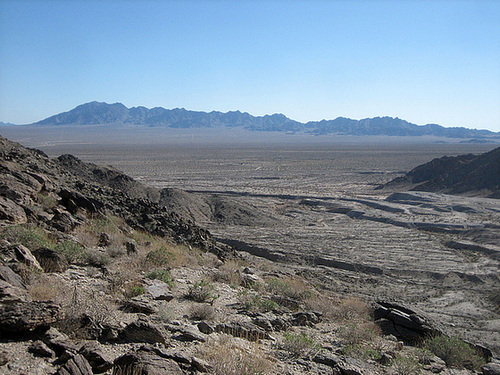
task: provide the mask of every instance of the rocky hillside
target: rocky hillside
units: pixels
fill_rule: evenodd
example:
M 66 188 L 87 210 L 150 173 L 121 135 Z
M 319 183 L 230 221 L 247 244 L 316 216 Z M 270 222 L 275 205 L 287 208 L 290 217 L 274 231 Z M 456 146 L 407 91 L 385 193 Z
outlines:
M 434 374 L 474 374 L 500 374 L 500 364 L 490 361 L 492 354 L 488 350 L 442 334 L 438 324 L 414 309 L 385 301 L 369 306 L 360 299 L 321 290 L 307 275 L 291 273 L 285 266 L 249 256 L 244 258 L 229 247 L 217 243 L 210 234 L 186 217 L 211 218 L 215 220 L 252 220 L 251 209 L 213 197 L 196 201 L 188 194 L 177 190 L 160 190 L 149 188 L 113 169 L 85 163 L 68 154 L 52 160 L 42 153 L 0 138 L 0 348 L 0 373 L 5 374 L 113 375 L 160 374 Z
M 157 127 L 186 128 L 213 127 L 242 128 L 253 131 L 303 132 L 318 135 L 337 134 L 362 136 L 366 135 L 419 136 L 429 135 L 441 137 L 458 138 L 483 138 L 500 137 L 500 134 L 485 130 L 466 129 L 462 127 L 446 128 L 436 124 L 429 124 L 420 126 L 398 118 L 387 117 L 379 117 L 356 120 L 340 117 L 333 120 L 326 120 L 303 123 L 289 119 L 284 114 L 277 114 L 261 116 L 253 116 L 245 112 L 235 111 L 224 113 L 215 111 L 209 112 L 192 111 L 181 108 L 174 109 L 137 107 L 128 108 L 120 103 L 109 104 L 100 102 L 90 102 L 79 106 L 69 111 L 52 116 L 36 123 L 40 125 L 79 125 L 102 124 L 127 124 Z
M 382 186 L 391 188 L 398 187 L 405 187 L 415 191 L 441 192 L 452 194 L 461 194 L 481 196 L 492 198 L 500 198 L 500 147 L 487 153 L 479 155 L 462 155 L 455 157 L 444 157 L 432 160 L 428 163 L 418 166 L 402 177 L 397 178 Z

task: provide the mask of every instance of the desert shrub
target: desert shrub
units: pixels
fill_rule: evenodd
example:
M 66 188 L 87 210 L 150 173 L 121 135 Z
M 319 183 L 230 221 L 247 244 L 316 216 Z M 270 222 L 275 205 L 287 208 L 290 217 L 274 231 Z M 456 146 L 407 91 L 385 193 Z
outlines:
M 214 320 L 215 316 L 216 316 L 216 312 L 213 306 L 212 305 L 204 304 L 196 304 L 191 307 L 190 312 L 190 318 L 194 320 L 204 320 L 209 321 Z
M 313 338 L 309 336 L 305 333 L 301 333 L 285 332 L 281 343 L 280 348 L 285 351 L 291 356 L 296 358 L 313 356 L 318 353 L 321 349 L 321 345 L 316 342 Z
M 347 298 L 340 301 L 332 310 L 329 315 L 334 319 L 345 321 L 361 321 L 370 319 L 370 310 L 366 303 L 356 298 Z
M 200 356 L 209 363 L 213 370 L 212 374 L 229 375 L 258 375 L 275 374 L 275 367 L 274 363 L 263 351 L 257 344 L 246 346 L 242 344 L 231 336 L 227 335 L 222 335 L 217 338 L 207 341 L 201 350 Z
M 477 370 L 485 363 L 484 358 L 478 354 L 474 348 L 457 337 L 452 337 L 441 335 L 424 340 L 423 347 L 427 349 L 446 362 L 447 365 L 452 367 L 467 368 Z
M 313 292 L 307 283 L 302 278 L 296 277 L 289 277 L 282 279 L 274 278 L 270 278 L 266 280 L 268 289 L 270 292 L 279 296 L 292 299 L 301 301 L 306 299 L 312 297 Z
M 163 321 L 167 323 L 169 323 L 176 319 L 176 315 L 175 310 L 170 303 L 166 302 L 164 302 L 159 306 L 158 313 L 158 314 Z
M 371 322 L 367 322 L 363 323 L 349 323 L 344 325 L 340 327 L 338 333 L 346 345 L 357 345 L 373 341 L 376 337 L 380 336 L 381 332 L 379 327 L 375 323 Z
M 86 252 L 84 247 L 78 243 L 73 241 L 66 240 L 61 242 L 56 245 L 54 249 L 62 254 L 66 259 L 70 263 L 80 263 L 86 261 Z
M 137 296 L 142 295 L 145 293 L 145 290 L 143 286 L 141 285 L 129 284 L 131 285 L 127 285 L 124 290 L 124 296 L 127 298 L 132 298 Z
M 278 304 L 274 301 L 263 297 L 255 293 L 249 292 L 248 290 L 244 290 L 238 294 L 238 301 L 242 306 L 244 310 L 251 311 L 264 312 L 278 310 L 279 308 Z
M 159 280 L 167 284 L 168 284 L 169 287 L 173 288 L 175 285 L 174 281 L 169 271 L 167 270 L 155 270 L 150 272 L 145 276 L 148 278 L 154 280 L 154 279 Z
M 352 357 L 361 358 L 368 360 L 372 360 L 379 361 L 382 357 L 382 351 L 377 348 L 375 348 L 370 345 L 355 344 L 353 345 L 348 345 L 342 348 L 343 353 Z
M 32 225 L 23 226 L 21 225 L 15 225 L 6 227 L 0 229 L 0 237 L 12 243 L 19 243 L 31 250 L 33 250 L 41 247 L 54 248 L 54 243 L 42 229 L 36 226 Z
M 149 252 L 146 256 L 146 261 L 156 266 L 164 266 L 171 265 L 172 262 L 176 260 L 176 255 L 172 252 L 168 250 L 164 247 L 160 247 L 159 249 L 153 250 Z
M 186 297 L 196 302 L 206 302 L 213 303 L 219 296 L 214 293 L 215 287 L 209 282 L 205 280 L 201 280 L 200 282 L 197 282 L 189 288 L 189 291 Z
M 239 286 L 243 284 L 243 280 L 238 262 L 232 260 L 228 260 L 213 274 L 214 281 L 225 283 L 234 286 Z
M 50 210 L 54 208 L 58 205 L 58 202 L 56 198 L 48 193 L 39 193 L 36 198 L 38 203 L 42 206 L 42 208 L 46 210 Z
M 46 274 L 39 274 L 32 277 L 31 281 L 27 288 L 29 294 L 33 300 L 38 301 L 48 301 L 50 300 L 55 301 L 60 293 L 59 294 L 60 288 L 59 289 L 60 283 L 56 283 L 53 279 L 49 278 Z
M 421 368 L 419 363 L 417 359 L 412 357 L 398 355 L 391 361 L 391 366 L 392 374 L 397 375 L 416 375 L 420 373 Z
M 83 262 L 88 265 L 96 267 L 103 267 L 107 266 L 110 262 L 110 258 L 107 252 L 105 252 L 95 249 L 89 249 L 85 251 Z

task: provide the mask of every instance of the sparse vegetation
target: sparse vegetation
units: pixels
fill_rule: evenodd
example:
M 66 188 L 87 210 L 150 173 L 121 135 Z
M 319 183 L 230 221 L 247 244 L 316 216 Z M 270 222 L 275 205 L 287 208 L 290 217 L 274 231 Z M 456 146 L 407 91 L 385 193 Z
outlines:
M 238 299 L 244 310 L 250 311 L 265 312 L 269 311 L 278 310 L 279 308 L 278 304 L 270 299 L 264 297 L 254 292 L 250 291 L 246 289 L 238 293 Z
M 423 342 L 423 347 L 427 349 L 446 362 L 447 366 L 462 368 L 467 368 L 475 370 L 479 370 L 481 366 L 485 363 L 484 358 L 477 353 L 471 346 L 460 339 L 456 337 L 452 337 L 443 335 L 439 335 L 428 339 Z
M 211 321 L 216 317 L 216 312 L 213 306 L 208 304 L 196 304 L 191 307 L 190 312 L 190 318 L 194 320 L 198 320 Z
M 407 356 L 402 355 L 398 355 L 391 361 L 391 370 L 392 374 L 397 375 L 416 375 L 420 373 L 421 367 L 417 359 Z
M 214 374 L 227 375 L 260 375 L 275 374 L 275 365 L 273 359 L 268 356 L 257 344 L 252 344 L 244 343 L 228 335 L 222 335 L 217 339 L 213 340 L 209 340 L 201 350 L 201 355 L 211 366 Z
M 213 284 L 205 280 L 201 280 L 201 281 L 194 283 L 189 289 L 187 296 L 187 298 L 192 300 L 196 302 L 207 302 L 211 304 L 220 296 L 214 292 L 215 288 Z
M 307 357 L 312 357 L 321 350 L 321 345 L 312 337 L 305 333 L 284 332 L 283 339 L 279 348 L 287 352 L 290 356 L 298 358 Z
M 145 276 L 148 277 L 146 278 L 159 280 L 169 285 L 172 289 L 175 285 L 174 281 L 169 271 L 168 270 L 158 269 L 160 270 L 155 270 L 150 272 Z

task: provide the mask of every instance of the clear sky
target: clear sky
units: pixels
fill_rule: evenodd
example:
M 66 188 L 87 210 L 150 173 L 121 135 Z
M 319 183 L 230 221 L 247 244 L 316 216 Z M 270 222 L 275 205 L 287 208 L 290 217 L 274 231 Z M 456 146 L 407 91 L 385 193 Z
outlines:
M 500 131 L 500 1 L 474 0 L 326 1 L 244 0 L 194 1 L 114 0 L 92 1 L 0 0 L 0 122 L 31 123 L 90 101 L 121 102 L 127 106 L 165 107 L 207 111 L 241 110 L 256 115 L 280 113 L 299 121 L 331 119 L 341 116 L 357 119 L 379 116 L 398 117 L 417 124 L 436 123 L 445 126 L 462 126 Z

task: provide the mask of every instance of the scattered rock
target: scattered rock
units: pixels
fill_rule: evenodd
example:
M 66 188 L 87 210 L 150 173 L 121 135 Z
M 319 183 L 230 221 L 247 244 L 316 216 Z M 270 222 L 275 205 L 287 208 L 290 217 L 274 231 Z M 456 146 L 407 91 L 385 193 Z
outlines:
M 21 277 L 10 268 L 10 267 L 3 265 L 0 264 L 0 280 L 3 280 L 9 284 L 16 287 L 21 288 L 25 288 L 25 286 L 24 282 Z
M 120 332 L 119 337 L 121 339 L 128 342 L 156 343 L 160 343 L 165 344 L 166 342 L 167 334 L 164 328 L 159 325 L 154 324 L 143 317 L 140 317 L 139 319 L 129 324 Z
M 144 375 L 161 375 L 165 374 L 178 375 L 183 375 L 184 373 L 179 366 L 174 360 L 160 356 L 161 351 L 156 351 L 149 346 L 144 346 L 136 351 L 132 351 L 116 359 L 113 366 L 113 375 L 135 375 L 139 374 Z
M 233 336 L 242 338 L 246 339 L 250 341 L 257 341 L 261 339 L 271 339 L 270 335 L 265 331 L 261 328 L 254 324 L 246 322 L 234 322 L 230 323 L 224 323 L 218 324 L 215 328 L 216 332 L 222 332 Z
M 128 311 L 146 314 L 152 314 L 157 312 L 158 310 L 146 296 L 141 295 L 132 298 L 126 301 L 126 307 Z
M 156 300 L 171 301 L 174 297 L 172 293 L 170 292 L 168 284 L 160 280 L 149 280 L 145 288 L 146 292 L 150 294 L 153 299 Z
M 195 341 L 206 342 L 206 337 L 196 326 L 182 325 L 179 326 L 168 324 L 164 327 L 173 333 L 174 331 L 175 335 L 171 337 L 180 341 Z
M 201 372 L 206 373 L 210 373 L 210 372 L 212 369 L 208 362 L 205 361 L 196 357 L 192 357 L 191 363 L 193 368 Z
M 126 248 L 127 252 L 127 255 L 132 255 L 137 253 L 137 247 L 135 243 L 133 242 L 128 241 L 126 242 L 125 243 Z
M 35 257 L 28 248 L 20 244 L 14 244 L 3 250 L 4 255 L 8 258 L 10 258 L 10 261 L 17 262 L 25 265 L 35 270 L 44 271 Z
M 322 321 L 321 315 L 320 313 L 312 312 L 299 312 L 292 314 L 290 321 L 291 325 L 296 326 L 307 326 L 311 327 L 318 323 Z
M 208 323 L 204 321 L 202 321 L 197 324 L 199 331 L 205 334 L 210 334 L 214 332 L 215 332 L 215 330 L 213 326 Z

